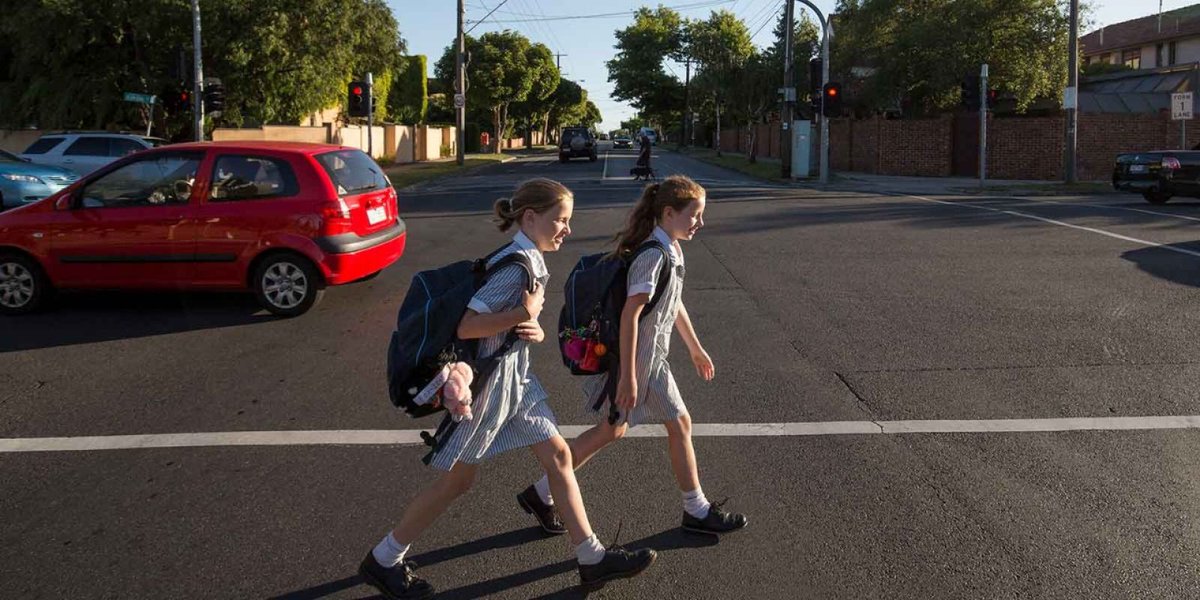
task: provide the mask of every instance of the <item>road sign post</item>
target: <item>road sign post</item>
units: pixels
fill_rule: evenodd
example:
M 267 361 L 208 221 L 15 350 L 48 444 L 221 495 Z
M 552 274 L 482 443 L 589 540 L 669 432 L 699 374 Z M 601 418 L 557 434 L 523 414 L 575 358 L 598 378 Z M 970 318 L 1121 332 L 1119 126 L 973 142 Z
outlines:
M 126 91 L 123 95 L 123 101 L 143 104 L 147 106 L 148 114 L 146 136 L 150 136 L 151 134 L 154 115 L 154 108 L 157 98 L 155 95 L 135 93 Z
M 1187 150 L 1186 126 L 1186 122 L 1193 118 L 1193 92 L 1184 92 L 1182 93 L 1172 93 L 1171 98 L 1172 119 L 1181 121 L 1181 149 Z

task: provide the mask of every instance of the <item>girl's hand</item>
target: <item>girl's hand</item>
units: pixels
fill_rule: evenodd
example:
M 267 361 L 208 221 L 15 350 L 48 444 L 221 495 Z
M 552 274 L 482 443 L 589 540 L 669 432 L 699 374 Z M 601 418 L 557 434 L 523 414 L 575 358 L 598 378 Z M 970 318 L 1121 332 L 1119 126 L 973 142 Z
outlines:
M 703 348 L 698 348 L 696 352 L 692 353 L 691 357 L 696 369 L 698 375 L 705 381 L 711 381 L 715 375 L 715 368 L 711 358 Z
M 637 384 L 635 379 L 631 376 L 622 376 L 619 381 L 615 400 L 617 405 L 623 412 L 628 413 L 637 405 Z
M 523 291 L 522 306 L 527 313 L 530 321 L 536 321 L 543 308 L 545 291 L 543 286 L 539 283 L 535 283 L 534 292 Z
M 545 334 L 539 323 L 535 320 L 519 323 L 516 328 L 519 339 L 532 343 L 541 343 L 545 338 Z

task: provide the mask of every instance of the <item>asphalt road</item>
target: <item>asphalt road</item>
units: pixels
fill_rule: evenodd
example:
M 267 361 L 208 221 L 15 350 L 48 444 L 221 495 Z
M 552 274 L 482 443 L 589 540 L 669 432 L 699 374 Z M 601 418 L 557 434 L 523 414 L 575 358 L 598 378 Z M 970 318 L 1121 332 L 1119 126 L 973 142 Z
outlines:
M 672 360 L 685 399 L 697 424 L 1043 420 L 1052 418 L 1188 416 L 1200 414 L 1197 288 L 1200 284 L 1199 203 L 1180 201 L 1154 208 L 1132 195 L 1065 199 L 913 197 L 768 186 L 676 154 L 658 152 L 658 174 L 689 173 L 709 189 L 708 226 L 684 247 L 689 269 L 684 301 L 718 370 L 715 382 L 697 379 L 679 341 Z M 1196 598 L 1200 582 L 1200 430 L 1156 429 L 1106 431 L 715 436 L 695 438 L 706 495 L 750 516 L 750 528 L 717 541 L 679 534 L 680 503 L 662 438 L 628 438 L 604 452 L 579 474 L 590 518 L 601 538 L 658 548 L 661 559 L 641 577 L 592 593 L 598 598 Z M 385 350 L 397 307 L 415 271 L 488 252 L 508 239 L 489 223 L 490 203 L 527 177 L 555 177 L 577 193 L 574 232 L 562 252 L 547 256 L 552 278 L 543 325 L 552 328 L 563 297 L 558 286 L 579 254 L 602 249 L 641 189 L 628 176 L 635 151 L 602 152 L 600 160 L 561 164 L 552 156 L 529 156 L 463 177 L 402 189 L 401 209 L 410 229 L 408 253 L 371 282 L 331 289 L 317 309 L 301 318 L 275 321 L 239 295 L 91 294 L 66 297 L 54 312 L 0 321 L 0 439 L 206 432 L 413 429 L 424 427 L 389 406 L 383 376 Z M 0 453 L 0 596 L 8 598 L 373 598 L 354 573 L 363 554 L 394 524 L 409 497 L 436 474 L 420 465 L 423 447 L 400 445 L 277 445 Z M 487 464 L 476 487 L 427 532 L 410 554 L 446 598 L 579 597 L 572 554 L 564 538 L 543 538 L 512 498 L 539 473 L 530 453 L 518 450 Z M 562 369 L 553 344 L 536 348 L 534 363 L 562 425 L 587 425 L 576 381 Z

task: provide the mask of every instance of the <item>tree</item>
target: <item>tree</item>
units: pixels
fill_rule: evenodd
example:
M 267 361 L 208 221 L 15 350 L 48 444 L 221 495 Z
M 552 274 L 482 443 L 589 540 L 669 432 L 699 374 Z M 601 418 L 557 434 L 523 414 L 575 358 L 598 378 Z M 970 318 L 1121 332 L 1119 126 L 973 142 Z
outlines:
M 747 97 L 744 102 L 735 96 L 758 92 L 739 89 L 743 85 L 748 84 L 746 65 L 755 52 L 746 24 L 727 10 L 714 11 L 707 20 L 692 23 L 689 28 L 689 55 L 698 62 L 698 73 L 693 83 L 700 98 L 711 97 L 716 108 L 722 109 L 727 107 L 735 110 L 729 116 L 737 122 L 745 122 L 753 116 L 744 110 L 750 104 L 757 106 L 757 98 L 753 102 Z M 756 64 L 754 74 L 755 83 L 760 83 L 762 68 Z M 718 124 L 722 115 L 718 113 Z
M 957 107 L 959 100 L 959 85 L 964 75 L 977 72 L 984 61 L 990 65 L 990 84 L 1015 97 L 1018 110 L 1023 110 L 1039 97 L 1059 97 L 1066 81 L 1068 18 L 1056 0 L 839 0 L 835 25 L 836 37 L 831 47 L 835 77 L 847 83 L 854 75 L 868 73 L 856 91 L 858 105 L 867 110 L 899 109 L 921 115 Z
M 807 101 L 811 99 L 811 92 L 808 79 L 810 59 L 820 56 L 820 32 L 819 25 L 808 17 L 807 13 L 800 13 L 795 20 L 793 34 L 793 85 L 797 90 L 797 101 Z M 774 29 L 774 39 L 772 45 L 764 50 L 763 57 L 767 64 L 767 68 L 777 74 L 776 81 L 782 82 L 784 70 L 785 16 L 781 14 Z
M 682 113 L 684 94 L 682 82 L 675 76 L 666 72 L 666 60 L 679 58 L 685 50 L 687 23 L 677 12 L 660 5 L 655 11 L 643 6 L 635 14 L 633 24 L 615 32 L 617 55 L 606 63 L 609 72 L 608 81 L 614 84 L 612 95 L 615 99 L 627 101 L 653 121 L 671 122 Z
M 529 40 L 517 32 L 507 30 L 500 32 L 488 32 L 477 39 L 467 36 L 465 45 L 471 59 L 467 67 L 467 86 L 466 99 L 469 106 L 484 108 L 491 113 L 491 120 L 496 139 L 501 139 L 509 134 L 509 110 L 511 105 L 532 97 L 543 99 L 554 91 L 553 83 L 559 79 L 558 70 L 553 61 L 553 54 L 543 44 L 531 44 Z M 436 76 L 453 89 L 455 61 L 454 46 L 449 46 L 435 66 Z
M 391 89 L 387 109 L 390 120 L 408 124 L 422 124 L 427 120 L 428 106 L 427 63 L 424 54 L 398 58 L 398 69 Z
M 0 120 L 7 126 L 140 128 L 146 125 L 138 105 L 123 102 L 123 92 L 161 94 L 178 89 L 191 74 L 191 13 L 189 3 L 176 0 L 127 0 L 110 4 L 52 0 L 0 0 L 0 48 L 0 55 L 10 56 L 7 69 L 0 75 Z M 371 70 L 385 81 L 403 44 L 394 18 L 385 0 L 200 0 L 204 30 L 204 74 L 221 78 L 226 88 L 226 106 L 221 119 L 223 123 L 296 123 L 312 112 L 344 102 L 345 83 Z M 178 134 L 190 128 L 190 114 L 168 115 L 159 134 Z M 176 73 L 181 51 L 185 54 L 185 73 Z

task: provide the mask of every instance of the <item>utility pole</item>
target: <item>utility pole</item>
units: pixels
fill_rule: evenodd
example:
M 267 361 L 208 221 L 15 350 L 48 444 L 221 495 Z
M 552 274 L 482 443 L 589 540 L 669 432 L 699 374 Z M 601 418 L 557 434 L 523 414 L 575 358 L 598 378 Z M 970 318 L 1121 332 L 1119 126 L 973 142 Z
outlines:
M 199 0 L 192 0 L 194 61 L 193 60 L 194 71 L 193 75 L 194 79 L 193 92 L 195 141 L 204 141 L 204 118 L 203 93 L 201 26 Z
M 829 151 L 830 147 L 829 134 L 829 123 L 828 118 L 825 114 L 825 88 L 829 81 L 830 57 L 830 37 L 832 33 L 831 24 L 818 11 L 818 15 L 822 20 L 822 95 L 821 106 L 822 110 L 821 123 L 821 148 L 819 180 L 821 184 L 828 184 L 830 167 Z M 813 10 L 817 10 L 814 5 Z
M 716 109 L 716 135 L 715 148 L 717 157 L 721 157 L 721 138 L 720 115 L 720 101 L 718 96 L 714 92 L 714 102 Z
M 369 71 L 366 75 L 367 89 L 367 107 L 368 105 L 367 120 L 368 156 L 374 158 L 373 153 L 373 114 L 375 109 L 373 83 L 373 74 Z
M 678 145 L 682 148 L 687 142 L 688 138 L 687 134 L 691 118 L 690 101 L 690 56 L 685 60 L 685 109 L 683 117 L 683 127 L 681 131 L 681 137 Z
M 794 114 L 795 89 L 794 84 L 793 54 L 794 50 L 794 1 L 786 0 L 785 7 L 784 78 L 782 92 L 782 107 L 781 114 L 782 122 L 781 149 L 781 177 L 787 180 L 792 178 L 792 157 Z
M 1065 183 L 1070 184 L 1076 183 L 1076 156 L 1078 117 L 1077 113 L 1078 93 L 1078 22 L 1079 0 L 1070 0 L 1069 37 L 1068 84 L 1064 96 L 1064 103 L 1066 110 L 1066 137 L 1064 150 L 1065 156 L 1064 161 Z
M 979 183 L 981 191 L 984 188 L 986 179 L 987 153 L 987 124 L 988 102 L 988 64 L 984 63 L 981 67 L 980 72 L 980 100 L 979 123 L 980 134 L 979 145 Z
M 555 53 L 554 55 L 556 59 L 556 68 L 558 68 L 561 72 L 561 57 L 565 56 L 569 56 L 568 55 L 561 53 Z
M 457 7 L 456 73 L 455 81 L 456 133 L 456 163 L 460 166 L 464 164 L 465 154 L 465 38 L 464 30 L 465 10 L 464 0 L 457 0 Z

